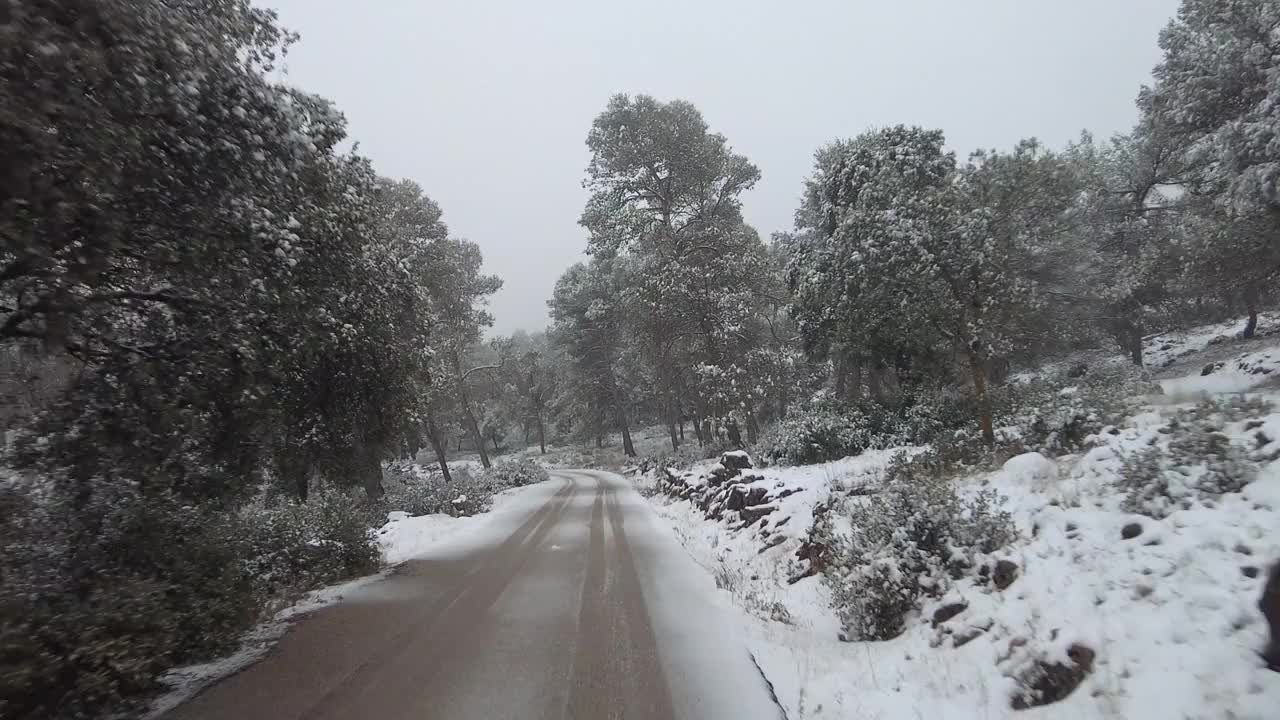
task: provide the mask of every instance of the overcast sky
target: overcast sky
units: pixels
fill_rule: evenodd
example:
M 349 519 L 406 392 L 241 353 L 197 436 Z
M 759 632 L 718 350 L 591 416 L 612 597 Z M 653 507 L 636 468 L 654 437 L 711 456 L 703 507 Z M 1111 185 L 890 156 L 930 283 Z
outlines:
M 763 236 L 788 228 L 815 148 L 873 127 L 901 123 L 940 127 L 961 157 L 977 147 L 1006 148 L 1027 135 L 1059 147 L 1087 127 L 1101 137 L 1130 128 L 1136 117 L 1133 98 L 1158 58 L 1157 33 L 1176 11 L 1178 0 L 646 0 L 642 2 L 531 0 L 257 0 L 280 11 L 282 24 L 303 36 L 286 61 L 290 82 L 334 100 L 350 120 L 350 132 L 383 175 L 416 179 L 441 206 L 452 233 L 479 243 L 488 269 L 506 282 L 492 303 L 497 333 L 546 325 L 546 301 L 561 270 L 581 258 L 586 236 L 576 223 L 586 196 L 580 185 L 588 159 L 584 141 L 591 121 L 617 91 L 690 100 L 700 108 L 711 127 L 760 167 L 764 178 L 745 198 L 745 215 Z

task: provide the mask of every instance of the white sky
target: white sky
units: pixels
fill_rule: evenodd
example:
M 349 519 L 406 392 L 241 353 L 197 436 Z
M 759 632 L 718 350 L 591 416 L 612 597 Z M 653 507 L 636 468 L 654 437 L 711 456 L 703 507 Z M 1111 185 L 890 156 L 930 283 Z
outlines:
M 745 198 L 745 215 L 763 236 L 789 227 L 813 151 L 829 140 L 897 122 L 942 128 L 961 157 L 977 147 L 1008 148 L 1021 137 L 1034 136 L 1056 148 L 1087 128 L 1102 136 L 1129 129 L 1136 117 L 1133 99 L 1158 58 L 1157 33 L 1176 11 L 1177 0 L 649 0 L 642 2 L 539 0 L 257 0 L 280 11 L 282 24 L 303 36 L 286 61 L 290 82 L 334 100 L 349 119 L 351 133 L 384 176 L 414 178 L 440 204 L 452 232 L 480 244 L 489 270 L 506 281 L 492 305 L 498 333 L 546 325 L 546 301 L 561 270 L 580 258 L 586 235 L 576 223 L 586 197 L 581 185 L 588 159 L 584 141 L 591 121 L 615 92 L 688 99 L 700 107 L 710 126 L 761 168 L 764 179 Z

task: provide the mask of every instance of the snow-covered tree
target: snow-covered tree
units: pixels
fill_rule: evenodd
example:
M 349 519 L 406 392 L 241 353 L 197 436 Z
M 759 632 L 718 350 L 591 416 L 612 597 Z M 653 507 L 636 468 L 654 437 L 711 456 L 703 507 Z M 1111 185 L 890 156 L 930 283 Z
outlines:
M 553 322 L 553 339 L 564 351 L 570 362 L 568 382 L 572 393 L 570 415 L 575 418 L 579 433 L 602 437 L 606 428 L 616 427 L 622 436 L 625 455 L 632 457 L 636 455 L 631 433 L 629 385 L 625 371 L 624 356 L 626 352 L 625 317 L 627 310 L 620 300 L 623 277 L 613 261 L 602 256 L 572 266 L 558 279 L 549 305 Z
M 1063 223 L 1067 204 L 1056 193 L 1052 179 L 1063 174 L 1037 144 L 1025 141 L 1012 154 L 978 153 L 967 167 L 958 169 L 953 155 L 944 150 L 942 132 L 897 126 L 831 144 L 817 153 L 814 173 L 806 183 L 804 204 L 797 213 L 797 234 L 788 240 L 793 311 L 808 350 L 834 360 L 840 388 L 845 367 L 855 367 L 855 384 L 862 369 L 893 367 L 898 382 L 918 382 L 922 372 L 942 373 L 948 356 L 964 357 L 973 383 L 982 435 L 990 443 L 995 438 L 988 389 L 991 361 L 1027 344 L 1037 304 L 1035 273 L 1037 254 Z
M 1198 280 L 1201 293 L 1224 294 L 1225 288 L 1239 289 L 1235 301 L 1246 307 L 1251 317 L 1243 332 L 1251 336 L 1256 328 L 1258 306 L 1280 277 L 1280 131 L 1280 8 L 1269 0 L 1184 0 L 1176 17 L 1159 36 L 1164 59 L 1154 68 L 1154 86 L 1144 89 L 1139 100 L 1145 125 L 1172 139 L 1184 169 L 1178 178 L 1190 227 L 1183 243 L 1190 277 Z

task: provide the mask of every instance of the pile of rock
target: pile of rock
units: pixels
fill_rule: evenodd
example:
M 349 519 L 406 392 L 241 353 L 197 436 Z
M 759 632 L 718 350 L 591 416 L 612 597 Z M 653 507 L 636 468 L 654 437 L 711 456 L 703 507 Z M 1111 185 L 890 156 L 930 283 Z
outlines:
M 745 451 L 738 450 L 722 453 L 718 462 L 702 474 L 691 472 L 678 473 L 665 468 L 658 484 L 659 491 L 669 496 L 687 500 L 697 505 L 708 519 L 740 522 L 742 527 L 756 523 L 778 508 L 772 501 L 768 488 L 753 484 L 763 479 L 762 475 L 753 471 L 753 462 Z

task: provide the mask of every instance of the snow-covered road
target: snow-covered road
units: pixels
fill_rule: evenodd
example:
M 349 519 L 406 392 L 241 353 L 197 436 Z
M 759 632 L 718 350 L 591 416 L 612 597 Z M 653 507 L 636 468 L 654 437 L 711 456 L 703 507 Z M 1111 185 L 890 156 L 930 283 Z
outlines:
M 490 528 L 485 541 L 447 544 L 449 548 L 406 562 L 387 578 L 301 620 L 262 661 L 212 687 L 164 717 L 171 719 L 318 720 L 378 719 L 623 718 L 779 718 L 780 713 L 744 647 L 739 632 L 715 605 L 711 580 L 666 533 L 658 531 L 649 507 L 621 477 L 600 471 L 557 471 L 551 483 L 524 512 L 507 514 L 506 527 Z

